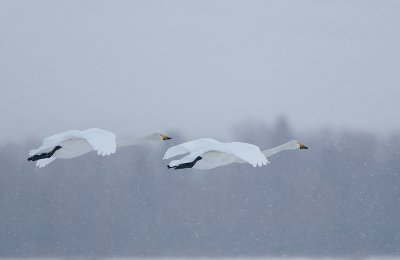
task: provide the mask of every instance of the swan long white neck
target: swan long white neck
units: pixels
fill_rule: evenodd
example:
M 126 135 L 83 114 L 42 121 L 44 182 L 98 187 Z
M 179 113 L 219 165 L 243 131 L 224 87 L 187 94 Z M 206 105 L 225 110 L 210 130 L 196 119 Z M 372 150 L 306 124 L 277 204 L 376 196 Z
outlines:
M 116 141 L 116 146 L 118 147 L 122 147 L 134 145 L 147 142 L 155 141 L 153 136 L 149 135 L 151 136 L 147 136 L 139 138 L 117 138 Z
M 262 151 L 262 153 L 266 156 L 264 157 L 268 157 L 285 150 L 289 150 L 296 149 L 290 145 L 290 142 L 283 144 L 267 150 Z

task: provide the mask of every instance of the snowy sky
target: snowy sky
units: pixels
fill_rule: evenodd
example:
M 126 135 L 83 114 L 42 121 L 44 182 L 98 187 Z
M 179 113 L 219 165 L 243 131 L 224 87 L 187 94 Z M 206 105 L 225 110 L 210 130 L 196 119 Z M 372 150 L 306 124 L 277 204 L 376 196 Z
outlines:
M 268 123 L 283 115 L 287 117 L 294 128 L 304 131 L 326 127 L 384 132 L 400 130 L 400 90 L 400 1 L 339 1 L 306 0 L 302 1 L 234 1 L 230 0 L 200 1 L 23 1 L 1 0 L 0 5 L 0 142 L 22 140 L 31 137 L 44 137 L 64 130 L 100 127 L 122 134 L 142 135 L 150 132 L 177 129 L 192 137 L 229 135 L 234 125 L 248 118 Z

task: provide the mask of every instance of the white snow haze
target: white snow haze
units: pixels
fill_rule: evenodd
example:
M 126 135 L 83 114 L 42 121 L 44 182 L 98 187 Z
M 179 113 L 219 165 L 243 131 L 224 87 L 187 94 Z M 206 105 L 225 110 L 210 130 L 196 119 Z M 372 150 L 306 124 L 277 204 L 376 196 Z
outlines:
M 396 119 L 399 111 L 400 81 L 398 71 L 400 64 L 400 1 L 234 1 L 0 1 L 0 85 L 1 89 L 0 104 L 1 141 L 43 137 L 63 130 L 101 127 L 119 133 L 142 134 L 154 131 L 177 129 L 196 135 L 226 135 L 231 125 L 248 118 L 267 122 L 281 116 L 286 116 L 296 129 L 314 129 L 322 126 L 377 131 L 390 131 L 400 128 L 400 121 Z

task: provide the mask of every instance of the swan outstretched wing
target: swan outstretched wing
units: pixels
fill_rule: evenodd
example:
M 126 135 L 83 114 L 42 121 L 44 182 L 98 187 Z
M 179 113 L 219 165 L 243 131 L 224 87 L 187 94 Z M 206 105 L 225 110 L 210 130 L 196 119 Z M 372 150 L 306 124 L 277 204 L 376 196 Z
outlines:
M 213 148 L 213 150 L 234 155 L 250 164 L 254 167 L 265 165 L 269 163 L 267 159 L 263 154 L 258 146 L 252 144 L 237 142 L 233 142 L 231 143 L 226 143 L 223 145 L 217 145 L 217 146 Z
M 163 159 L 168 159 L 174 157 L 178 155 L 189 153 L 194 153 L 200 150 L 202 150 L 208 147 L 210 147 L 220 143 L 219 141 L 209 138 L 203 138 L 191 141 L 174 146 L 168 149 L 165 154 Z
M 68 140 L 77 139 L 83 139 L 87 141 L 99 155 L 108 155 L 116 152 L 116 138 L 115 134 L 105 130 L 94 128 L 83 130 L 84 131 L 76 130 L 71 130 L 67 131 L 45 138 L 42 145 L 38 149 L 30 150 L 29 156 L 33 156 L 33 155 L 51 151 L 58 145 Z
M 54 149 L 54 147 L 67 140 L 70 139 L 82 138 L 82 134 L 81 136 L 82 131 L 76 130 L 70 130 L 45 138 L 42 145 L 37 149 L 31 150 L 29 154 L 29 156 L 33 156 L 33 155 L 50 151 Z
M 116 149 L 116 136 L 114 133 L 101 129 L 93 128 L 81 131 L 81 137 L 87 140 L 87 141 L 93 148 L 98 154 L 103 156 L 108 155 L 115 153 Z
M 260 150 L 258 146 L 246 143 L 234 142 L 230 143 L 220 143 L 207 147 L 196 152 L 190 154 L 178 160 L 174 160 L 169 163 L 170 168 L 181 164 L 193 162 L 198 156 L 203 156 L 212 152 L 216 155 L 219 153 L 224 153 L 232 155 L 250 164 L 254 167 L 265 165 L 269 163 L 267 159 Z

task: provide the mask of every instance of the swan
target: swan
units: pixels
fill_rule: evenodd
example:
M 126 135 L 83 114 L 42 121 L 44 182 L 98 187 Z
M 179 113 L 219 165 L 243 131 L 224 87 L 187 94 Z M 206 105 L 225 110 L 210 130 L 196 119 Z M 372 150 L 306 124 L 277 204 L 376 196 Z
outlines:
M 73 158 L 87 153 L 93 150 L 95 150 L 98 154 L 103 156 L 115 153 L 117 147 L 121 147 L 133 145 L 146 142 L 162 141 L 171 139 L 173 139 L 164 134 L 156 133 L 140 138 L 118 139 L 114 133 L 102 129 L 94 128 L 83 130 L 70 130 L 45 138 L 42 145 L 38 149 L 30 150 L 28 161 L 36 161 L 36 166 L 41 168 L 53 162 L 56 158 L 65 159 Z
M 252 144 L 237 142 L 225 143 L 209 138 L 200 139 L 188 142 L 171 147 L 166 152 L 163 159 L 169 159 L 178 155 L 189 153 L 189 154 L 178 160 L 171 161 L 167 166 L 167 168 L 179 169 L 192 168 L 206 170 L 233 163 L 248 163 L 255 167 L 265 165 L 270 162 L 266 159 L 268 157 L 285 150 L 308 149 L 304 144 L 296 140 L 292 140 L 286 143 L 267 150 L 261 151 L 259 147 Z

